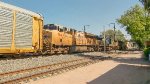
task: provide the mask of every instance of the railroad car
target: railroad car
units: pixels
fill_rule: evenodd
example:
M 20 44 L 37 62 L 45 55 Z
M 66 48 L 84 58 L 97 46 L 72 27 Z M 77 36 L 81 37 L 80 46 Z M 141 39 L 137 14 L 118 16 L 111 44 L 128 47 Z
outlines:
M 96 35 L 89 33 L 85 33 L 85 36 L 87 40 L 87 50 L 90 51 L 98 51 L 99 41 Z
M 85 52 L 90 51 L 100 51 L 99 47 L 100 48 L 99 46 L 101 42 L 101 39 L 97 36 L 96 35 L 85 32 L 84 32 L 79 31 L 75 33 L 75 39 L 76 43 L 75 46 L 72 47 L 72 52 L 83 52 L 87 51 Z
M 51 54 L 56 53 L 68 53 L 70 48 L 72 45 L 72 35 L 71 30 L 65 27 L 59 25 L 53 24 L 48 24 L 44 26 L 43 41 L 44 39 L 44 51 L 50 51 L 47 53 Z
M 21 8 L 11 5 L 1 2 L 0 3 L 0 54 L 12 54 L 29 53 L 35 53 L 42 50 L 43 46 L 42 39 L 42 31 L 41 31 L 43 27 L 43 17 L 41 15 L 31 11 Z
M 78 31 L 77 32 L 76 31 L 74 36 L 75 38 L 74 39 L 75 43 L 73 47 L 72 45 L 71 52 L 82 52 L 87 51 L 87 43 L 86 45 L 87 41 L 87 38 L 86 40 L 84 32 Z

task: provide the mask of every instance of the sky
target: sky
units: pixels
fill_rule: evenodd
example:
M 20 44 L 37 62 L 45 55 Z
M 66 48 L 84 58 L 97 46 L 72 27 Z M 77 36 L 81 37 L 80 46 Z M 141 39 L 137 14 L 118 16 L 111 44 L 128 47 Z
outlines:
M 120 18 L 120 16 L 124 14 L 125 11 L 129 9 L 136 4 L 140 4 L 139 1 L 140 0 L 0 0 L 2 1 L 19 7 L 23 8 L 42 14 L 44 18 L 44 24 L 59 24 L 67 27 L 77 29 L 75 30 L 83 31 L 84 25 L 89 25 L 91 26 L 86 26 L 86 31 L 91 33 L 99 35 L 104 29 L 104 26 L 106 30 L 109 29 L 113 29 L 113 25 L 111 25 L 109 26 L 110 23 L 116 23 L 116 28 L 118 30 L 120 30 L 126 35 L 126 31 L 117 24 L 116 21 L 116 19 Z M 129 39 L 130 37 L 127 34 L 127 36 Z

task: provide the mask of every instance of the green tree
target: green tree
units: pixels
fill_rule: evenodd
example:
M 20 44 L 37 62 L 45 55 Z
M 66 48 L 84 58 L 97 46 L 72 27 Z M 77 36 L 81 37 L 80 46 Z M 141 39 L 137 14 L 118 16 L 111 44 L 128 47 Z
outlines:
M 150 28 L 149 30 L 150 26 L 150 17 L 146 15 L 147 11 L 143 10 L 145 9 L 141 7 L 142 6 L 136 5 L 135 6 L 125 12 L 125 14 L 120 17 L 122 18 L 117 19 L 117 22 L 121 24 L 131 36 L 133 40 L 134 40 L 138 43 L 140 47 L 143 47 L 144 46 L 144 42 L 148 40 L 150 40 Z
M 114 40 L 114 33 L 115 35 L 115 40 L 118 41 L 123 41 L 124 42 L 126 40 L 123 33 L 119 30 L 118 30 L 114 32 L 114 30 L 110 29 L 106 31 L 105 32 L 106 37 L 110 37 L 113 42 Z M 101 33 L 104 35 L 104 32 Z

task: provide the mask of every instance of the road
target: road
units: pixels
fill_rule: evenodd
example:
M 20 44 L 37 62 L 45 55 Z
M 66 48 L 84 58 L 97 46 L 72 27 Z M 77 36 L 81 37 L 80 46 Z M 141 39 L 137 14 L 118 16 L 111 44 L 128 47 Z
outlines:
M 58 75 L 51 77 L 31 82 L 30 84 L 150 84 L 150 63 L 145 61 L 146 60 L 141 59 L 141 54 L 120 54 L 116 56 L 111 60 L 104 61 L 94 64 L 90 65 L 86 67 L 78 68 L 74 70 Z

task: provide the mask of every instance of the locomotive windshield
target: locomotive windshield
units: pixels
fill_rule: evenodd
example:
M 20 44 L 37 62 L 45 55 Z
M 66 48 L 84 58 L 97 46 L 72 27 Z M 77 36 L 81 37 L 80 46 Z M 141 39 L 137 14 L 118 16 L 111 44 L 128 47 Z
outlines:
M 53 25 L 44 25 L 44 29 L 55 30 L 57 30 L 57 26 Z

